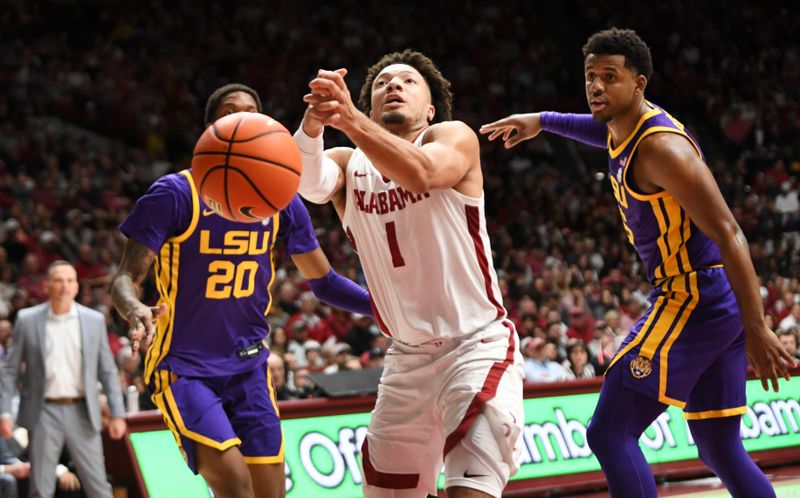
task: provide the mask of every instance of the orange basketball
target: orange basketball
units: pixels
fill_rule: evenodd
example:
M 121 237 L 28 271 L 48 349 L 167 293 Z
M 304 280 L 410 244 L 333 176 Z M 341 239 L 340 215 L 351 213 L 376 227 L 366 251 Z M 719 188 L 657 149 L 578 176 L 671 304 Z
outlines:
M 258 222 L 285 208 L 297 192 L 302 168 L 300 153 L 292 136 L 283 125 L 268 116 L 259 113 L 239 112 L 222 117 L 205 130 L 195 146 L 192 162 L 192 175 L 200 197 L 207 206 L 226 219 L 242 222 Z

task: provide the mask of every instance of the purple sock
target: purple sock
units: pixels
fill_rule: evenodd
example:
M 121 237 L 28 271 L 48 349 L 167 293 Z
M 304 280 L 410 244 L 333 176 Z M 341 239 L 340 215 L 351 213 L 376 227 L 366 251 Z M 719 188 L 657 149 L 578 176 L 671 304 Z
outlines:
M 540 116 L 543 130 L 581 142 L 588 145 L 600 148 L 607 148 L 607 134 L 608 132 L 606 124 L 596 121 L 591 114 L 574 114 L 551 112 L 541 112 Z
M 699 420 L 689 420 L 689 426 L 693 437 L 696 443 L 701 460 L 720 478 L 734 498 L 748 498 L 752 497 L 767 498 L 774 498 L 776 494 L 763 472 L 759 469 L 743 447 L 740 434 L 741 415 L 728 417 Z
M 654 476 L 638 444 L 639 438 L 646 428 L 666 409 L 666 405 L 622 386 L 622 369 L 618 364 L 608 372 L 604 381 L 596 409 L 587 431 L 588 443 L 600 463 L 608 483 L 610 493 L 613 498 L 656 498 L 657 494 Z

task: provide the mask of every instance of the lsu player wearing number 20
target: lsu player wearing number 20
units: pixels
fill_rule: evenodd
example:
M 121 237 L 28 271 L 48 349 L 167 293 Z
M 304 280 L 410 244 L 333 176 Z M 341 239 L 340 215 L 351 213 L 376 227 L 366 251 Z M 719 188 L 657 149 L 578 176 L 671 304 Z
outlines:
M 463 123 L 450 120 L 451 102 L 450 84 L 426 56 L 410 50 L 387 55 L 369 69 L 359 99 L 363 113 L 355 108 L 344 81 L 346 70 L 319 71 L 304 99 L 309 104 L 302 125 L 295 135 L 304 161 L 299 193 L 314 203 L 332 202 L 361 261 L 373 301 L 375 317 L 383 333 L 394 338 L 387 355 L 376 404 L 362 448 L 363 486 L 364 497 L 418 498 L 437 493 L 437 478 L 444 459 L 445 487 L 449 497 L 500 496 L 510 476 L 516 473 L 523 419 L 522 400 L 523 371 L 517 333 L 506 315 L 493 266 L 485 222 L 483 184 L 477 135 Z M 322 134 L 325 125 L 340 129 L 358 147 L 324 150 Z
M 266 318 L 271 302 L 270 288 L 275 272 L 272 252 L 278 239 L 284 242 L 292 259 L 320 300 L 350 311 L 371 315 L 369 295 L 364 289 L 334 272 L 316 240 L 308 212 L 298 196 L 286 208 L 263 222 L 243 223 L 229 221 L 217 215 L 198 196 L 189 170 L 157 179 L 119 228 L 128 238 L 118 272 L 112 284 L 112 298 L 117 309 L 129 322 L 135 347 L 144 336 L 144 346 L 151 344 L 145 360 L 145 382 L 192 470 L 203 476 L 217 497 L 284 497 L 284 445 L 267 360 L 269 352 L 262 343 L 269 332 Z M 207 125 L 231 112 L 262 112 L 258 94 L 246 85 L 232 84 L 216 89 L 207 102 L 205 120 Z M 155 278 L 160 296 L 159 306 L 150 309 L 138 300 L 138 287 L 155 261 Z

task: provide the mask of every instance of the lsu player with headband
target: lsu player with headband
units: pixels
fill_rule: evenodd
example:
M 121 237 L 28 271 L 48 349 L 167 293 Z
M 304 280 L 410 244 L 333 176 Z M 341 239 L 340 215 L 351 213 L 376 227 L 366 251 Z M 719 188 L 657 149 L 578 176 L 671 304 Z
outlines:
M 586 94 L 592 114 L 564 114 L 549 112 L 513 115 L 480 128 L 491 140 L 502 136 L 507 149 L 545 130 L 608 150 L 610 179 L 627 235 L 645 264 L 652 287 L 650 308 L 627 336 L 608 369 L 596 410 L 587 431 L 588 441 L 603 468 L 613 497 L 656 497 L 655 481 L 637 441 L 642 433 L 670 404 L 683 409 L 702 461 L 719 476 L 734 497 L 775 497 L 770 483 L 745 451 L 740 438 L 740 419 L 745 410 L 746 356 L 750 360 L 766 391 L 770 381 L 777 392 L 779 376 L 788 379 L 788 367 L 794 360 L 782 350 L 775 334 L 766 325 L 757 280 L 744 235 L 725 202 L 694 137 L 664 109 L 644 99 L 644 91 L 653 69 L 649 49 L 634 31 L 614 28 L 593 34 L 583 48 Z
M 334 272 L 317 242 L 308 212 L 297 195 L 286 208 L 261 223 L 237 223 L 218 216 L 198 196 L 189 170 L 161 177 L 137 202 L 135 207 L 119 228 L 128 238 L 118 272 L 112 284 L 112 299 L 119 313 L 129 321 L 135 347 L 144 336 L 145 347 L 154 335 L 153 320 L 158 319 L 155 334 L 145 360 L 145 381 L 192 470 L 203 476 L 217 497 L 283 497 L 285 485 L 283 440 L 275 396 L 267 365 L 268 351 L 263 342 L 269 332 L 266 316 L 272 302 L 270 287 L 275 275 L 274 252 L 277 241 L 285 242 L 288 253 L 319 299 L 349 311 L 371 315 L 369 296 L 365 290 Z M 215 91 L 207 102 L 205 120 L 208 125 L 230 112 L 261 112 L 260 100 L 255 90 L 240 84 L 228 84 Z M 161 296 L 158 307 L 150 308 L 138 301 L 138 287 L 154 263 L 158 290 Z
M 332 202 L 360 259 L 373 300 L 376 319 L 383 333 L 393 338 L 379 386 L 377 402 L 361 449 L 364 497 L 418 498 L 437 493 L 437 479 L 444 460 L 446 493 L 452 498 L 500 496 L 510 476 L 516 472 L 521 449 L 523 369 L 517 333 L 506 315 L 496 277 L 485 223 L 483 184 L 477 135 L 464 123 L 451 120 L 451 86 L 427 56 L 408 50 L 386 55 L 369 68 L 361 90 L 360 105 L 364 113 L 355 108 L 344 80 L 345 70 L 319 71 L 304 99 L 309 104 L 302 124 L 295 135 L 304 161 L 299 193 L 314 203 Z M 324 149 L 322 131 L 327 124 L 344 132 L 358 148 Z

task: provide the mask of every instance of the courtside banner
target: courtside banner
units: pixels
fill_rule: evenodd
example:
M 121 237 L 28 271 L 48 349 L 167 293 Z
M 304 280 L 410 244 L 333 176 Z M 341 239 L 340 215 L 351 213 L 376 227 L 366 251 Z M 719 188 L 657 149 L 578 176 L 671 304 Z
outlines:
M 361 497 L 361 478 L 360 449 L 369 419 L 370 413 L 352 414 L 283 420 L 285 442 L 287 498 Z M 523 437 L 522 466 L 512 481 L 601 470 L 586 441 L 586 428 L 597 401 L 598 393 L 525 399 L 526 422 Z M 747 386 L 748 408 L 742 422 L 742 434 L 748 452 L 795 446 L 800 446 L 800 378 L 795 377 L 790 383 L 782 382 L 780 393 L 764 392 L 758 380 L 749 381 Z M 210 496 L 201 477 L 193 475 L 185 464 L 170 432 L 166 430 L 129 434 L 139 465 L 151 498 Z M 650 464 L 697 459 L 697 452 L 681 410 L 671 407 L 653 423 L 639 441 Z

